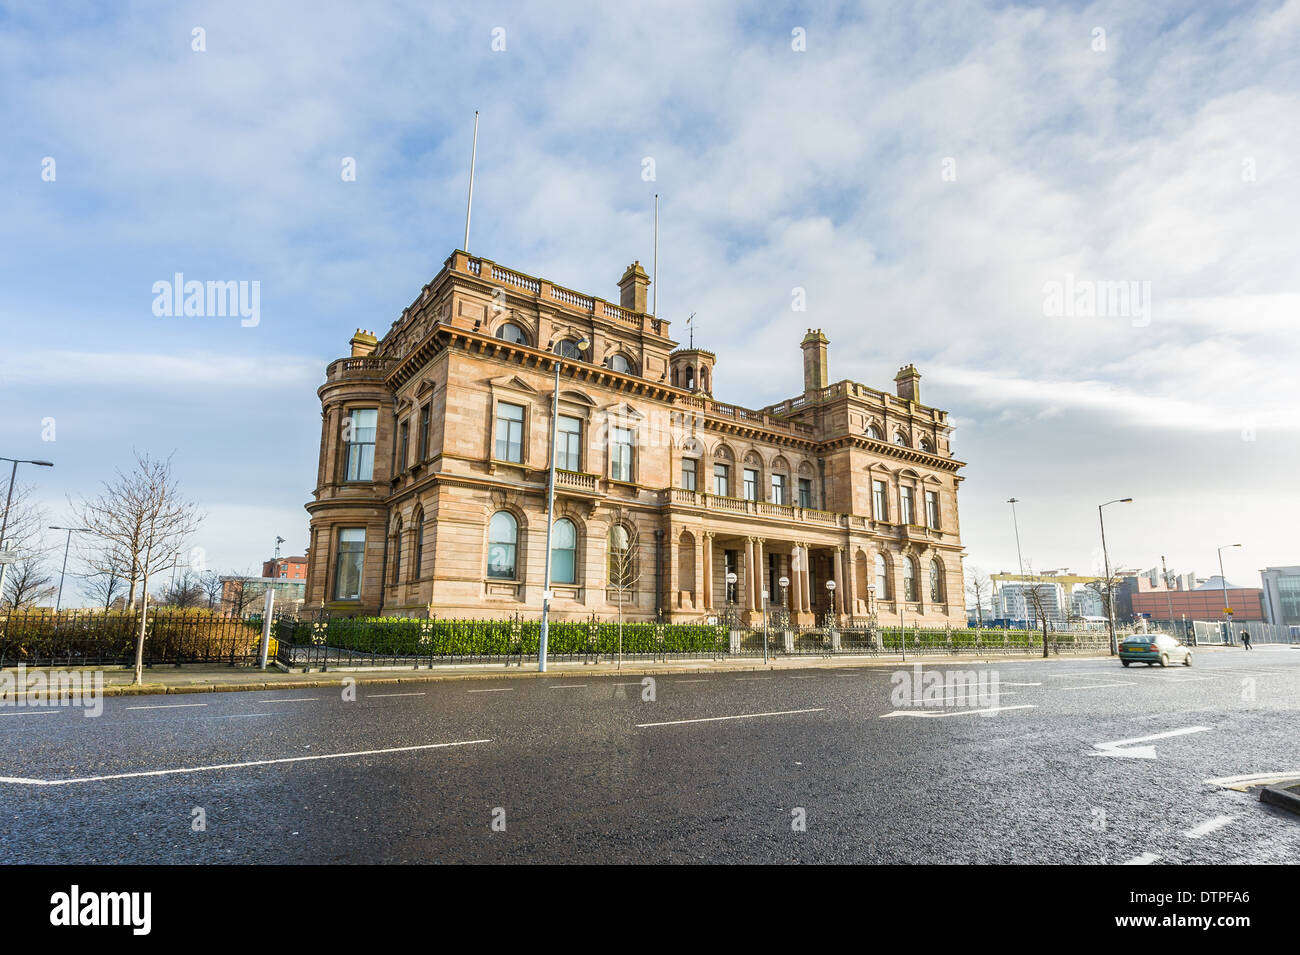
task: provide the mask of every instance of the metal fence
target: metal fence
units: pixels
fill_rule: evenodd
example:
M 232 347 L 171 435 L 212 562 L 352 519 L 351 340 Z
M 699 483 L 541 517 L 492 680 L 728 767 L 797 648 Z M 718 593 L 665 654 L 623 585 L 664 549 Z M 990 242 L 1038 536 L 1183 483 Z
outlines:
M 1043 632 L 976 628 L 957 629 L 841 627 L 825 626 L 817 628 L 767 630 L 768 656 L 832 656 L 846 655 L 891 656 L 903 654 L 925 655 L 1042 654 Z M 1109 649 L 1108 635 L 1091 632 L 1049 632 L 1048 649 L 1050 654 L 1101 652 Z M 731 631 L 731 656 L 763 656 L 763 631 Z
M 1252 644 L 1287 645 L 1300 645 L 1300 627 L 1293 627 L 1256 622 L 1239 621 L 1226 624 L 1221 621 L 1190 621 L 1189 625 L 1197 645 L 1220 645 L 1243 646 L 1241 635 L 1244 631 L 1249 634 Z
M 140 623 L 140 612 L 70 610 L 58 612 L 24 612 L 0 614 L 0 666 L 93 666 L 134 664 Z M 147 615 L 143 659 L 146 666 L 198 663 L 237 665 L 255 663 L 262 629 L 261 616 L 226 616 L 203 610 L 179 611 L 167 608 L 151 608 Z

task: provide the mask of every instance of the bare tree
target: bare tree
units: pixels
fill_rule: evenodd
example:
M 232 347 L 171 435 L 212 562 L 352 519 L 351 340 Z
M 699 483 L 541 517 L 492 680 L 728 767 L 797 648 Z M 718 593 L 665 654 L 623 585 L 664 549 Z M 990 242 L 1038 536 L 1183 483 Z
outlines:
M 628 595 L 634 595 L 640 579 L 640 563 L 637 558 L 639 535 L 634 521 L 624 522 L 620 520 L 611 527 L 608 544 L 609 587 L 615 591 L 619 610 L 618 633 L 618 661 L 621 669 L 623 640 L 623 604 Z
M 242 575 L 232 574 L 220 578 L 223 584 L 222 595 L 222 610 L 240 618 L 260 599 L 264 599 L 266 587 L 253 577 L 250 570 L 246 570 Z
M 45 600 L 52 599 L 57 590 L 48 563 L 50 548 L 43 535 L 48 518 L 45 509 L 34 499 L 32 487 L 15 483 L 13 497 L 9 507 L 4 545 L 14 560 L 4 568 L 4 585 L 0 600 L 10 611 L 28 609 Z M 8 496 L 8 479 L 0 484 L 0 505 Z
M 1029 586 L 1023 590 L 1027 608 L 1031 610 L 1041 626 L 1043 635 L 1043 647 L 1042 654 L 1044 658 L 1048 657 L 1048 646 L 1050 621 L 1045 592 L 1047 588 L 1055 585 L 1036 575 L 1030 562 L 1028 569 Z
M 91 536 L 101 542 L 113 565 L 130 567 L 130 594 L 127 604 L 132 605 L 138 584 L 141 606 L 135 665 L 135 684 L 143 683 L 143 653 L 147 623 L 149 577 L 171 568 L 203 518 L 195 505 L 181 496 L 177 483 L 172 474 L 170 457 L 159 461 L 137 451 L 135 467 L 127 474 L 118 469 L 115 480 L 104 482 L 102 494 L 92 500 L 83 499 L 76 508 L 80 524 L 89 529 Z
M 978 567 L 968 565 L 965 570 L 966 574 L 966 593 L 973 598 L 977 614 L 977 625 L 982 627 L 982 615 L 986 596 L 991 598 L 993 591 L 992 581 L 988 574 Z
M 179 578 L 169 584 L 163 593 L 163 603 L 169 606 L 184 609 L 200 607 L 206 598 L 206 592 L 197 575 L 188 569 L 183 572 Z
M 221 605 L 223 594 L 223 581 L 221 575 L 213 571 L 205 571 L 198 575 L 198 584 L 201 589 L 208 609 L 218 609 Z
M 93 573 L 87 577 L 86 590 L 95 601 L 97 606 L 101 606 L 106 610 L 111 608 L 119 601 L 124 602 L 127 586 L 124 578 L 117 570 L 106 570 Z

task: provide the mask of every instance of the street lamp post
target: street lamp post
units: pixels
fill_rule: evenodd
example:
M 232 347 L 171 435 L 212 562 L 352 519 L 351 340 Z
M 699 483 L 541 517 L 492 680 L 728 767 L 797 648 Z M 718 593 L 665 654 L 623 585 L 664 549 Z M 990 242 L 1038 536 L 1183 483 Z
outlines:
M 1024 569 L 1018 530 L 1018 523 L 1015 505 L 1020 502 L 1019 499 L 1012 497 L 1007 501 L 1011 506 L 1017 552 L 1020 583 L 1020 593 L 1022 598 L 1024 598 Z M 1025 600 L 1025 624 L 1028 628 L 1028 602 Z
M 1223 600 L 1224 642 L 1228 643 L 1231 639 L 1231 620 L 1232 610 L 1228 602 L 1226 583 L 1222 554 L 1222 550 L 1242 547 L 1240 543 L 1226 545 L 1221 545 L 1217 550 L 1220 573 Z
M 555 373 L 553 394 L 547 505 L 547 526 L 546 530 L 543 599 L 539 641 L 538 671 L 546 673 L 549 629 L 549 605 L 551 598 L 551 553 L 556 475 L 556 456 L 558 433 L 560 374 L 562 359 L 557 353 L 554 362 Z M 589 343 L 588 339 L 582 339 L 576 344 L 580 353 L 586 349 Z
M 61 603 L 61 595 L 63 587 L 70 544 L 71 533 L 76 532 L 90 532 L 90 528 L 78 527 L 49 526 L 48 529 L 55 530 L 63 530 L 67 532 L 65 543 L 65 550 L 60 577 L 60 582 L 56 599 L 55 613 L 59 611 Z
M 0 461 L 8 461 L 12 463 L 11 476 L 8 487 L 7 498 L 3 517 L 0 521 L 0 600 L 3 599 L 5 577 L 8 565 L 5 545 L 7 526 L 15 483 L 17 466 L 22 463 L 45 467 L 53 467 L 53 463 L 48 461 L 27 459 L 13 459 L 5 457 L 0 457 Z
M 1103 550 L 1104 568 L 1106 587 L 1110 651 L 1111 656 L 1117 655 L 1118 649 L 1115 628 L 1114 599 L 1113 588 L 1108 559 L 1108 554 L 1104 529 L 1104 519 L 1103 508 L 1114 503 L 1131 503 L 1133 498 L 1126 498 L 1109 501 L 1098 507 Z

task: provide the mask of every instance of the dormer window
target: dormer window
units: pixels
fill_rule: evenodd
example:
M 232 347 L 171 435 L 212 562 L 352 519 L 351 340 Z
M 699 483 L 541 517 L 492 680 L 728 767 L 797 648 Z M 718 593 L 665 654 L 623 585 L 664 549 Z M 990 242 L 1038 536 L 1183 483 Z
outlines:
M 632 364 L 626 356 L 616 353 L 608 358 L 606 363 L 608 368 L 617 373 L 624 374 L 632 374 Z

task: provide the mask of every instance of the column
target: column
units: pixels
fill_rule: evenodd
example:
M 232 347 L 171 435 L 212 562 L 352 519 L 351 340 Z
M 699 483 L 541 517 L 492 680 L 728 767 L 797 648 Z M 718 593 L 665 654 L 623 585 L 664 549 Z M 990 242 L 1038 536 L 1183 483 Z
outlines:
M 845 550 L 844 559 L 844 570 L 848 592 L 846 605 L 848 614 L 855 616 L 858 612 L 858 601 L 860 597 L 857 591 L 856 559 L 852 545 Z
M 679 605 L 679 540 L 671 526 L 668 532 L 667 551 L 668 570 L 667 579 L 667 585 L 668 593 L 667 608 L 669 612 L 677 609 Z
M 693 605 L 695 610 L 700 610 L 704 605 L 705 577 L 704 573 L 705 535 L 698 530 L 695 535 L 695 549 L 693 595 Z
M 803 581 L 805 608 L 809 613 L 813 612 L 814 605 L 811 590 L 811 554 L 809 546 L 804 545 L 805 565 L 805 569 Z
M 756 604 L 761 610 L 764 601 L 763 594 L 768 585 L 768 579 L 764 549 L 764 541 L 760 538 L 755 538 L 756 590 Z
M 712 532 L 704 532 L 702 536 L 703 540 L 703 607 L 707 610 L 713 609 L 713 555 L 714 541 Z
M 793 552 L 797 562 L 798 569 L 792 572 L 792 585 L 793 597 L 796 611 L 802 613 L 807 611 L 804 595 L 804 583 L 807 565 L 807 557 L 803 545 L 796 544 Z
M 753 538 L 746 538 L 744 550 L 744 592 L 746 597 L 745 604 L 746 609 L 751 611 L 755 609 L 754 596 L 754 569 Z
M 844 584 L 843 565 L 844 549 L 838 546 L 833 553 L 833 573 L 836 586 L 833 603 L 834 611 L 837 615 L 842 615 L 844 611 Z

